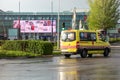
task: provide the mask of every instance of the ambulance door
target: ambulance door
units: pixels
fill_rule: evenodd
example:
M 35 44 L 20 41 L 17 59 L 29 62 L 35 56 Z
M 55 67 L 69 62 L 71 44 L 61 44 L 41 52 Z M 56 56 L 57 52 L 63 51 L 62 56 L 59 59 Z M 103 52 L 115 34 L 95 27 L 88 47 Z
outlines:
M 80 44 L 82 48 L 85 48 L 89 50 L 93 49 L 96 44 L 96 38 L 95 33 L 91 32 L 80 32 Z
M 97 42 L 96 40 L 97 44 L 99 50 L 103 50 L 104 48 L 105 43 L 106 45 L 104 38 L 102 34 L 98 33 L 97 34 Z

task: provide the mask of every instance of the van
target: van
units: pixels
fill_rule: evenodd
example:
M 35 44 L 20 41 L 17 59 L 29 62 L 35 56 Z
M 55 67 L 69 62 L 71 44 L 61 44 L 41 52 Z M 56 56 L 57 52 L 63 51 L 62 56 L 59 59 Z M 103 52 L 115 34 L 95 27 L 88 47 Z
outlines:
M 98 31 L 90 30 L 65 30 L 61 32 L 60 41 L 60 49 L 62 53 L 62 55 L 63 53 L 65 57 L 69 57 L 73 54 L 80 54 L 80 55 L 82 58 L 91 57 L 94 55 L 92 54 L 103 54 L 104 57 L 108 57 L 111 49 L 110 50 L 110 45 L 108 41 L 106 41 L 104 36 Z

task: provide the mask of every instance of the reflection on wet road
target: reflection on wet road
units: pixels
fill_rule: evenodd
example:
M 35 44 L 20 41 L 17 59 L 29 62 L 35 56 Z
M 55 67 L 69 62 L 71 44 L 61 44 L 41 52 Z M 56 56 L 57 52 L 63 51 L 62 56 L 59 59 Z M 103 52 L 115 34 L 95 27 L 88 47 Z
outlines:
M 63 56 L 53 57 L 42 58 L 32 59 L 1 59 L 0 62 L 0 80 L 120 80 L 120 62 L 120 57 L 119 50 L 115 49 L 117 50 L 113 50 L 111 56 L 107 58 L 105 58 L 101 55 L 96 55 L 92 58 L 86 58 L 84 59 L 79 57 L 79 55 L 75 56 L 73 56 L 69 59 L 65 59 Z

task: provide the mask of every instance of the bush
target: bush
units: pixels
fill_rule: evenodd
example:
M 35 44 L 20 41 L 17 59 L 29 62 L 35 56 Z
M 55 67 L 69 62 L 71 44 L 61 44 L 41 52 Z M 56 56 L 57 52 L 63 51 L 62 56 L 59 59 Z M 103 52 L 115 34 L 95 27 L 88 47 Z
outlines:
M 120 41 L 120 38 L 110 38 L 110 41 L 108 42 L 112 43 Z

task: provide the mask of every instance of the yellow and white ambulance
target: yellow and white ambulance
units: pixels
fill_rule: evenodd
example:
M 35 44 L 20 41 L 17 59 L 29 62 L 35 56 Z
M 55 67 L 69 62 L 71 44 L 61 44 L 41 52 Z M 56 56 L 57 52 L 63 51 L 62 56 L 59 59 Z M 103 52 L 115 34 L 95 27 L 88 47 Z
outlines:
M 65 30 L 61 32 L 60 43 L 60 49 L 63 55 L 64 53 L 65 57 L 69 57 L 73 54 L 80 54 L 82 58 L 86 58 L 87 56 L 92 57 L 93 54 L 103 54 L 104 58 L 105 57 L 109 56 L 109 54 L 111 50 L 109 42 L 105 40 L 103 36 L 98 31 L 88 30 Z

